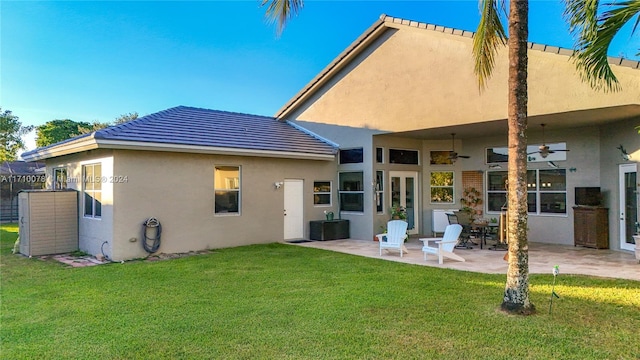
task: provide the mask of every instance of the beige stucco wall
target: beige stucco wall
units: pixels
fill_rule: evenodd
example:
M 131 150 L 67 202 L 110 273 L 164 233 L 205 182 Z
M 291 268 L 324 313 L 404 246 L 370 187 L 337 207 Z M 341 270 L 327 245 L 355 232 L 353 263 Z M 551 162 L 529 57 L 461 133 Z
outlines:
M 507 118 L 507 77 L 508 65 L 506 48 L 498 55 L 493 77 L 483 93 L 478 92 L 476 76 L 473 72 L 472 38 L 407 26 L 397 25 L 401 30 L 390 29 L 337 74 L 287 118 L 383 130 L 402 131 Z M 536 50 L 529 50 L 529 116 L 535 115 L 630 104 L 640 104 L 640 71 L 622 66 L 612 66 L 623 87 L 623 92 L 613 93 L 597 92 L 581 81 L 569 56 Z
M 324 210 L 337 212 L 335 197 L 331 207 L 313 206 L 313 180 L 330 180 L 337 185 L 335 163 L 329 161 L 295 160 L 271 158 L 223 156 L 158 152 L 115 150 L 114 175 L 127 177 L 126 183 L 114 184 L 114 228 L 111 246 L 114 260 L 128 259 L 147 256 L 141 245 L 142 223 L 149 217 L 156 217 L 162 224 L 161 246 L 158 252 L 171 253 L 282 241 L 284 233 L 284 190 L 275 188 L 274 183 L 290 178 L 304 180 L 304 233 L 307 238 L 309 234 L 309 220 L 324 219 Z M 214 216 L 214 193 L 213 186 L 214 168 L 218 165 L 241 166 L 241 215 Z
M 80 250 L 95 255 L 105 253 L 107 257 L 111 255 L 110 242 L 113 236 L 114 194 L 113 180 L 113 173 L 114 162 L 112 150 L 92 150 L 87 152 L 50 159 L 46 161 L 47 181 L 47 188 L 51 188 L 53 176 L 53 169 L 61 167 L 66 168 L 68 177 L 67 188 L 79 191 L 78 198 L 78 233 Z M 82 166 L 84 165 L 101 163 L 102 175 L 106 180 L 101 183 L 102 191 L 102 216 L 98 218 L 84 217 L 84 199 L 82 191 Z

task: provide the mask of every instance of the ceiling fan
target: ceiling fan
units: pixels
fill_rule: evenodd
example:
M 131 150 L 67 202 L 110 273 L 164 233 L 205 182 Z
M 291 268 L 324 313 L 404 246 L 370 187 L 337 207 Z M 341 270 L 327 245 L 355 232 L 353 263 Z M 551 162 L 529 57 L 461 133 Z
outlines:
M 545 144 L 545 135 L 544 131 L 545 127 L 546 124 L 539 124 L 542 128 L 542 145 L 538 146 L 538 151 L 531 152 L 526 155 L 540 154 L 541 158 L 545 158 L 550 154 L 552 154 L 556 152 L 565 151 L 565 152 L 570 150 L 566 149 L 561 149 L 551 150 L 549 146 Z
M 450 159 L 453 163 L 454 162 L 459 158 L 465 158 L 467 159 L 471 157 L 469 156 L 464 155 L 460 155 L 456 152 L 455 151 L 455 133 L 453 133 L 451 134 L 452 138 L 452 144 L 451 151 L 449 151 L 449 161 Z

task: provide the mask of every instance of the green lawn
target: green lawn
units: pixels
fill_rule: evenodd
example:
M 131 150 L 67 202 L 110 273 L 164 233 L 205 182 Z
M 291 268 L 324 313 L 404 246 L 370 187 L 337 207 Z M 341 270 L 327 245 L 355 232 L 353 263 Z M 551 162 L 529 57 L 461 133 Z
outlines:
M 10 253 L 18 232 L 15 225 L 3 225 L 1 229 L 1 359 L 190 359 L 194 358 L 245 359 L 430 359 L 640 359 L 640 282 L 559 275 L 555 289 L 561 298 L 554 301 L 553 314 L 548 313 L 552 274 L 531 276 L 532 299 L 539 309 L 538 314 L 530 317 L 508 316 L 498 310 L 505 281 L 504 275 L 488 275 L 411 265 L 282 244 L 258 245 L 219 250 L 208 254 L 156 262 L 137 261 L 74 269 L 50 260 L 30 259 Z

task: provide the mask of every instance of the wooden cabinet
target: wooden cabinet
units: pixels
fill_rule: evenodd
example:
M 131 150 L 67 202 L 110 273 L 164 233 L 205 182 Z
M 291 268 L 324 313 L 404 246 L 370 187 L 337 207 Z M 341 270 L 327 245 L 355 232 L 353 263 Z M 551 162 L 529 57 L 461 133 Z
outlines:
M 573 207 L 574 213 L 574 246 L 582 246 L 600 249 L 609 249 L 609 243 L 608 209 L 600 207 L 588 207 Z
M 344 239 L 349 238 L 350 234 L 349 227 L 349 220 L 321 220 L 317 221 L 310 221 L 310 239 L 315 240 L 327 240 Z

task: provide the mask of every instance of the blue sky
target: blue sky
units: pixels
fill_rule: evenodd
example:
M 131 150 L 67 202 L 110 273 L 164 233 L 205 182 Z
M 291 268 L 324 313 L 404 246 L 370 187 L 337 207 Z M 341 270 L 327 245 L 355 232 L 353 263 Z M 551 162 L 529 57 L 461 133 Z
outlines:
M 383 14 L 445 26 L 474 31 L 479 20 L 478 1 L 307 1 L 300 15 L 291 21 L 281 36 L 277 38 L 274 26 L 267 23 L 258 1 L 66 1 L 62 2 L 12 1 L 2 0 L 0 6 L 0 107 L 13 111 L 25 125 L 40 125 L 50 120 L 69 118 L 76 121 L 112 121 L 120 114 L 135 112 L 143 115 L 181 105 L 265 115 L 272 115 L 354 40 Z M 562 19 L 562 4 L 558 1 L 534 1 L 530 2 L 530 41 L 570 48 L 573 42 Z M 628 30 L 618 36 L 610 55 L 634 58 L 640 43 L 638 33 L 631 39 Z M 31 135 L 27 140 L 30 148 L 34 147 Z

